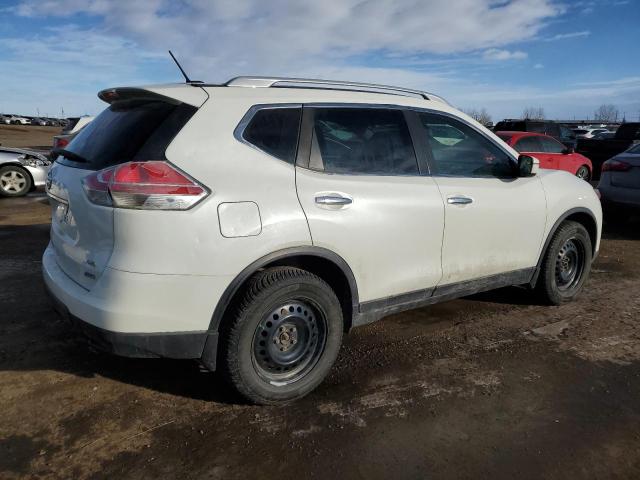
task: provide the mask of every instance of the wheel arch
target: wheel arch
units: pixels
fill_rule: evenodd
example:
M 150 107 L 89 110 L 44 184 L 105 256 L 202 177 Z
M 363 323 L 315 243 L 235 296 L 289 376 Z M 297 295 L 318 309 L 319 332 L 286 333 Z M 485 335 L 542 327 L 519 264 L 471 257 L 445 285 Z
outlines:
M 590 209 L 583 207 L 577 207 L 569 210 L 562 214 L 555 222 L 545 240 L 530 284 L 532 287 L 536 284 L 545 255 L 551 240 L 562 223 L 566 221 L 575 221 L 584 226 L 588 233 L 591 241 L 593 258 L 595 258 L 598 232 L 596 217 Z
M 225 290 L 215 308 L 210 323 L 208 333 L 217 333 L 225 314 L 238 300 L 247 282 L 253 274 L 262 269 L 277 266 L 288 266 L 301 268 L 317 275 L 330 285 L 338 297 L 342 307 L 345 330 L 349 330 L 352 325 L 353 313 L 357 311 L 359 300 L 355 277 L 350 267 L 344 259 L 330 250 L 324 248 L 311 246 L 289 248 L 269 254 L 253 262 L 242 270 L 234 279 Z

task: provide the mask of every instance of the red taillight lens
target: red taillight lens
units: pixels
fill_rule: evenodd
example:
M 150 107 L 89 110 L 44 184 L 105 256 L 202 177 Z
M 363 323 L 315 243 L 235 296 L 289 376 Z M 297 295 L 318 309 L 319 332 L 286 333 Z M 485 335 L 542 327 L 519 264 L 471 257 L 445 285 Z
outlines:
M 88 198 L 94 203 L 101 205 L 123 208 L 165 210 L 185 210 L 192 207 L 208 194 L 207 190 L 195 181 L 165 161 L 149 161 L 147 162 L 130 162 L 103 170 L 87 176 L 83 181 L 83 185 Z
M 623 161 L 615 160 L 611 159 L 603 163 L 602 167 L 602 171 L 620 171 L 622 172 L 630 170 L 632 166 L 628 163 Z
M 62 148 L 66 147 L 69 143 L 69 139 L 64 137 L 60 138 L 58 138 L 54 137 L 54 143 L 53 148 L 56 149 Z

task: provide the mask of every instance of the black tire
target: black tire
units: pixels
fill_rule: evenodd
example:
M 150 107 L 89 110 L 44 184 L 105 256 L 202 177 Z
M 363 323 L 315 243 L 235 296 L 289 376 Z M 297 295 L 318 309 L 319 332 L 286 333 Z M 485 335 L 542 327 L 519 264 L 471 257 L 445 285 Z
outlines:
M 11 165 L 0 168 L 0 196 L 13 197 L 17 197 L 25 195 L 31 190 L 32 184 L 31 178 L 28 172 L 19 166 Z
M 588 182 L 591 180 L 591 173 L 589 167 L 586 165 L 582 165 L 576 172 L 576 176 Z
M 553 305 L 559 305 L 575 299 L 581 291 L 590 271 L 592 258 L 592 244 L 588 233 L 584 226 L 574 221 L 564 221 L 554 234 L 545 254 L 537 282 L 536 289 L 542 300 Z
M 250 402 L 267 405 L 284 404 L 303 397 L 319 385 L 328 373 L 338 355 L 344 327 L 340 302 L 331 288 L 324 280 L 309 272 L 291 267 L 274 267 L 257 273 L 250 280 L 239 304 L 224 321 L 221 329 L 219 362 L 220 370 L 237 392 Z

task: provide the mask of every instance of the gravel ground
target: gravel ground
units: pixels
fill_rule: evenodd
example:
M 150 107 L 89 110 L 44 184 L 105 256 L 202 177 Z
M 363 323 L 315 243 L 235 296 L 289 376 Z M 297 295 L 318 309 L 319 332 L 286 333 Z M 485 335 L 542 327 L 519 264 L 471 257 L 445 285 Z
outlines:
M 0 478 L 220 478 L 506 478 L 640 478 L 640 223 L 606 230 L 600 254 L 584 292 L 577 302 L 560 307 L 537 306 L 526 290 L 510 288 L 396 315 L 351 333 L 330 376 L 318 390 L 290 407 L 245 406 L 232 397 L 216 374 L 202 372 L 194 362 L 123 359 L 93 352 L 52 313 L 40 276 L 40 258 L 48 240 L 48 209 L 42 194 L 19 199 L 0 199 L 0 406 Z

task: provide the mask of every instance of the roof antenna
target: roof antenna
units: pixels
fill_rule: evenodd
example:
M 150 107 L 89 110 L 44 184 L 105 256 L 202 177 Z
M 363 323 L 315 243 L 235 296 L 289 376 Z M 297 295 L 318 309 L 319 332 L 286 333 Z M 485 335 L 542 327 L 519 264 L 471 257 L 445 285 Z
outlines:
M 188 79 L 189 78 L 184 70 L 176 58 L 171 51 L 170 49 L 169 51 L 168 51 L 171 57 L 181 72 L 185 79 L 186 84 L 187 83 L 202 83 L 201 81 Z

